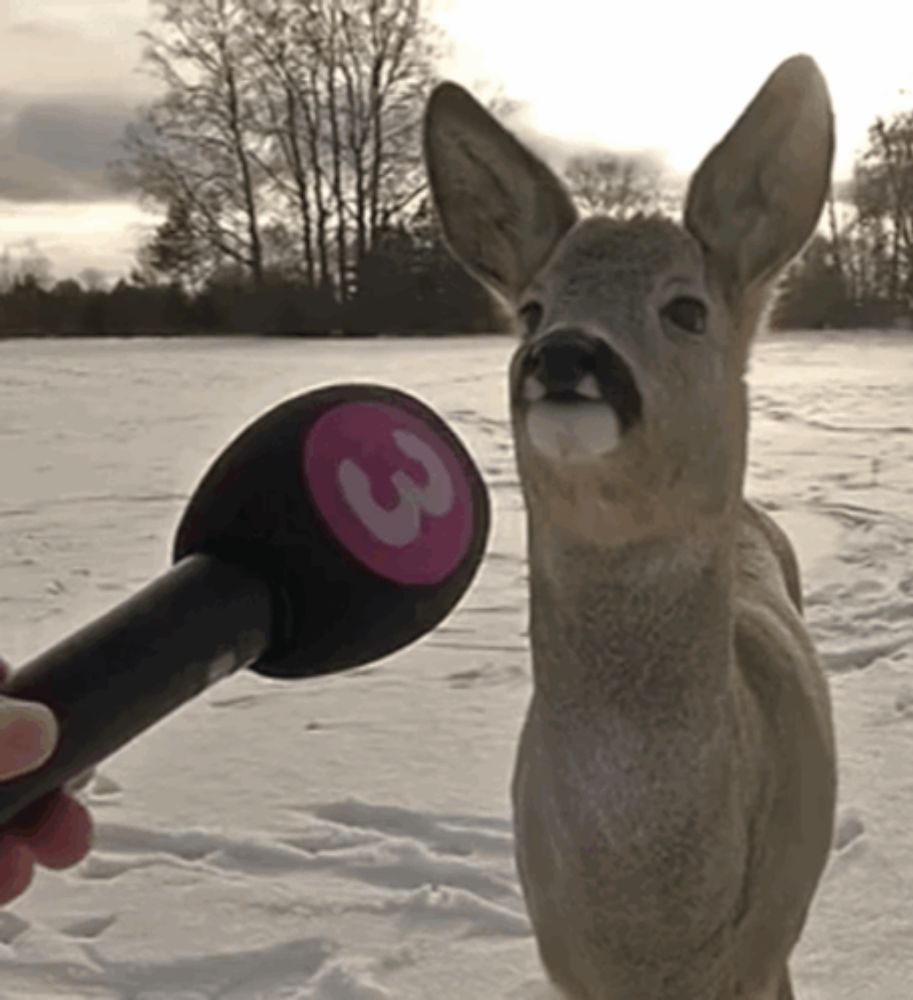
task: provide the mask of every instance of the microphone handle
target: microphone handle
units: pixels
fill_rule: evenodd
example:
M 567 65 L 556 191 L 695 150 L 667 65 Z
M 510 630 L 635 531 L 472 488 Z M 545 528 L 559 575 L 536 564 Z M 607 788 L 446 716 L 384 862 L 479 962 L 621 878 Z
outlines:
M 243 569 L 207 555 L 194 554 L 184 558 L 137 593 L 15 671 L 3 693 L 46 704 L 57 718 L 61 734 L 53 755 L 39 769 L 0 784 L 0 825 L 10 820 L 24 808 L 101 761 L 149 727 L 223 677 L 258 660 L 268 650 L 274 629 L 274 600 L 268 584 Z

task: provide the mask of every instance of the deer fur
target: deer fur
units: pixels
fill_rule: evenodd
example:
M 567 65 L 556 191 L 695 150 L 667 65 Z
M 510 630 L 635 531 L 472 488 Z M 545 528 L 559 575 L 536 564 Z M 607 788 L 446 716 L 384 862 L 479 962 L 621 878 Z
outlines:
M 517 866 L 544 969 L 566 997 L 585 1000 L 792 1000 L 788 959 L 800 935 L 831 847 L 836 789 L 835 751 L 828 686 L 802 618 L 799 568 L 789 540 L 772 519 L 743 498 L 748 430 L 747 359 L 777 277 L 813 233 L 826 196 L 833 152 L 833 119 L 826 85 L 813 59 L 797 55 L 779 67 L 691 179 L 681 226 L 663 218 L 581 218 L 555 175 L 460 86 L 441 83 L 429 99 L 424 132 L 426 161 L 437 213 L 452 254 L 518 315 L 529 320 L 510 365 L 511 420 L 527 519 L 533 694 L 519 744 L 513 786 Z M 621 432 L 614 410 L 615 376 L 607 377 L 596 402 L 591 381 L 544 409 L 530 366 L 563 331 L 616 359 L 631 375 L 643 409 Z M 561 454 L 547 453 L 535 441 L 533 411 L 540 422 L 560 419 Z M 696 300 L 703 311 L 703 328 L 690 318 Z M 668 304 L 684 296 L 692 303 L 683 313 Z M 605 441 L 586 441 L 604 425 Z

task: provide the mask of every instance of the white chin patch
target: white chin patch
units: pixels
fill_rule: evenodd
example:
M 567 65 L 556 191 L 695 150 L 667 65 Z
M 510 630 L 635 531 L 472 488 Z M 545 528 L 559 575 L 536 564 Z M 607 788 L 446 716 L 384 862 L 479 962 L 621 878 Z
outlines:
M 526 428 L 533 447 L 548 458 L 570 461 L 595 459 L 610 453 L 617 448 L 621 437 L 621 427 L 615 410 L 605 401 L 560 403 L 542 400 L 529 405 L 526 415 Z

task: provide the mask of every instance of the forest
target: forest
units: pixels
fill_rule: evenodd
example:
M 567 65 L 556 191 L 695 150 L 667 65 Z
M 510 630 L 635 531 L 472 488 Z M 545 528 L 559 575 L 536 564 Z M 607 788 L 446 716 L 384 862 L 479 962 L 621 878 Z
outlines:
M 472 333 L 504 329 L 505 318 L 473 280 L 451 261 L 441 242 L 428 198 L 421 153 L 421 123 L 424 104 L 436 81 L 444 42 L 419 0 L 152 0 L 153 28 L 145 34 L 144 68 L 160 82 L 160 97 L 140 110 L 124 136 L 122 158 L 111 167 L 125 191 L 132 191 L 163 220 L 140 247 L 131 274 L 111 286 L 92 274 L 57 281 L 40 250 L 0 253 L 0 336 L 255 333 L 312 336 L 351 336 Z M 913 327 L 913 108 L 873 121 L 850 178 L 832 189 L 818 233 L 785 277 L 771 322 L 777 328 Z M 642 213 L 675 216 L 684 191 L 660 164 L 639 155 L 581 151 L 555 164 L 583 213 L 597 212 L 623 219 Z M 507 121 L 515 108 L 496 93 L 479 96 Z

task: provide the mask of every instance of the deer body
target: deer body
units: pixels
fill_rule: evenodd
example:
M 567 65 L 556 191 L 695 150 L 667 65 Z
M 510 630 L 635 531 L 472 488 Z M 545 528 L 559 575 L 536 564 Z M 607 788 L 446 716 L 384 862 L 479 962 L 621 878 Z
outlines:
M 787 957 L 798 937 L 831 842 L 834 792 L 832 735 L 827 691 L 760 513 L 744 505 L 735 542 L 744 569 L 734 583 L 735 602 L 728 601 L 734 554 L 727 539 L 703 554 L 635 550 L 616 560 L 561 540 L 529 542 L 537 560 L 554 544 L 547 567 L 531 562 L 531 638 L 536 689 L 521 738 L 513 787 L 518 865 L 544 963 L 554 980 L 573 997 L 778 1000 Z
M 458 257 L 518 313 L 526 328 L 510 367 L 511 411 L 517 461 L 528 517 L 530 624 L 534 692 L 519 744 L 513 790 L 518 871 L 544 966 L 553 982 L 575 1000 L 792 1000 L 787 960 L 800 935 L 831 844 L 836 782 L 828 686 L 803 623 L 798 568 L 789 540 L 770 518 L 743 498 L 748 406 L 743 376 L 750 342 L 775 276 L 811 233 L 826 192 L 834 137 L 826 88 L 812 60 L 798 56 L 779 69 L 692 179 L 683 228 L 665 220 L 578 219 L 569 198 L 549 171 L 462 90 L 446 84 L 432 97 L 426 127 L 426 152 L 434 195 L 448 242 Z

